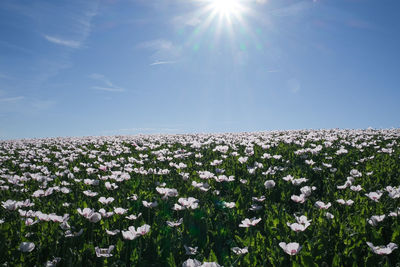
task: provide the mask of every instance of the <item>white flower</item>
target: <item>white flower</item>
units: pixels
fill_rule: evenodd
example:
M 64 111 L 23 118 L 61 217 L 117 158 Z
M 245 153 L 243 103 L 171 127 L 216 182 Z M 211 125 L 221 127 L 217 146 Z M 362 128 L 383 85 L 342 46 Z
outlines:
M 176 227 L 180 225 L 181 223 L 182 225 L 183 219 L 182 217 L 181 219 L 175 222 L 167 221 L 166 222 L 168 226 L 172 227 Z
M 197 183 L 196 181 L 192 181 L 192 186 L 193 186 L 200 189 L 201 190 L 206 192 L 207 191 L 211 188 L 210 187 L 208 183 Z
M 112 246 L 109 246 L 109 248 L 103 248 L 95 247 L 96 256 L 99 257 L 109 257 L 114 256 L 111 253 L 111 251 L 114 249 L 114 245 L 110 245 Z
M 114 183 L 111 184 L 111 183 L 107 181 L 106 183 L 105 181 L 105 185 L 106 189 L 111 190 L 117 189 L 119 187 Z
M 128 231 L 122 231 L 122 235 L 124 239 L 130 240 L 134 240 L 135 239 L 139 236 L 136 231 L 135 228 L 136 227 L 130 226 L 128 229 Z
M 10 199 L 4 202 L 2 202 L 3 209 L 4 208 L 8 210 L 16 210 L 18 208 L 17 201 L 11 200 Z
M 305 230 L 310 224 L 304 225 L 306 224 L 292 223 L 292 224 L 288 222 L 287 224 L 291 229 L 292 230 L 296 232 L 301 232 Z
M 174 197 L 178 196 L 178 192 L 177 189 L 171 188 L 173 189 L 168 188 L 158 187 L 156 187 L 157 192 L 161 194 L 162 195 L 163 195 L 162 199 L 168 199 L 168 197 Z
M 82 211 L 81 208 L 78 208 L 77 210 L 79 214 L 87 218 L 91 214 L 94 212 L 93 210 L 89 208 L 84 208 Z
M 136 231 L 138 235 L 144 235 L 148 233 L 150 229 L 150 225 L 145 224 L 142 226 L 138 227 Z
M 386 216 L 387 215 L 383 215 L 377 216 L 379 215 L 373 215 L 375 216 L 371 216 L 371 217 L 368 221 L 369 224 L 373 226 L 377 226 L 378 223 L 382 221 L 383 221 Z
M 103 204 L 109 204 L 113 202 L 114 200 L 114 198 L 112 197 L 104 198 L 106 197 L 100 197 L 98 201 Z
M 107 218 L 112 216 L 113 214 L 114 216 L 114 212 L 110 211 L 112 212 L 106 212 L 104 208 L 103 208 L 99 210 L 99 213 L 103 216 L 101 217 Z
M 315 186 L 309 187 L 311 186 L 305 186 L 301 188 L 300 189 L 301 193 L 306 197 L 310 196 L 312 192 L 312 191 L 316 190 L 316 187 Z
M 106 229 L 106 233 L 109 235 L 113 236 L 121 232 L 119 231 L 121 230 L 115 229 L 117 230 L 111 230 L 111 231 Z
M 319 208 L 320 209 L 328 209 L 331 205 L 331 204 L 329 201 L 326 205 L 325 203 L 321 201 L 317 201 L 315 204 L 315 206 Z
M 293 185 L 300 185 L 300 184 L 308 181 L 308 179 L 304 178 L 299 178 L 297 179 L 292 179 L 291 181 Z
M 299 243 L 294 242 L 290 243 L 280 242 L 279 245 L 287 254 L 291 255 L 295 255 L 301 250 L 302 246 L 299 246 Z
M 313 165 L 316 163 L 311 159 L 309 160 L 305 160 L 305 163 L 312 166 Z
M 127 211 L 128 210 L 120 207 L 114 207 L 114 213 L 120 215 L 122 215 L 126 213 Z
M 214 177 L 214 180 L 218 182 L 231 182 L 235 180 L 234 176 L 230 176 L 228 177 L 225 175 L 219 175 L 218 177 Z
M 234 247 L 230 249 L 235 253 L 235 254 L 240 255 L 248 253 L 248 247 L 241 248 L 237 247 Z
M 186 255 L 193 255 L 197 254 L 197 251 L 198 247 L 191 247 L 184 245 L 184 247 L 186 251 Z
M 248 157 L 239 157 L 238 160 L 241 164 L 245 163 L 246 161 L 247 163 Z
M 30 252 L 34 250 L 35 246 L 36 245 L 32 242 L 22 242 L 19 247 L 20 251 L 25 252 Z
M 124 217 L 129 220 L 135 220 L 141 216 L 142 214 L 143 213 L 139 213 L 137 216 L 132 214 L 133 215 L 131 215 Z
M 95 212 L 91 214 L 88 219 L 89 219 L 90 222 L 96 223 L 100 221 L 101 219 L 102 218 L 100 213 Z
M 274 187 L 275 187 L 275 182 L 272 180 L 267 180 L 264 184 L 264 185 L 266 189 L 270 189 Z
M 383 194 L 384 193 L 373 192 L 369 192 L 371 193 L 365 194 L 365 195 L 372 200 L 376 202 L 378 202 L 380 198 Z
M 342 199 L 337 199 L 339 200 L 335 200 L 340 204 L 350 206 L 355 202 L 352 200 L 351 199 L 346 201 Z
M 177 211 L 186 209 L 182 206 L 178 204 L 174 204 L 174 207 L 172 209 Z
M 196 200 L 198 199 L 191 197 L 187 197 L 189 198 L 179 198 L 178 201 L 179 204 L 188 209 L 194 209 L 198 208 L 198 204 L 199 200 Z
M 195 259 L 190 259 L 189 257 L 189 259 L 184 262 L 183 261 L 182 267 L 198 267 L 202 265 L 203 264 L 199 261 Z
M 253 211 L 257 211 L 263 208 L 262 207 L 262 206 L 254 204 L 250 206 L 252 207 L 249 208 L 249 210 Z
M 295 216 L 297 223 L 306 225 L 310 225 L 310 224 L 312 220 L 308 220 L 308 218 L 304 215 L 303 215 L 299 217 Z
M 214 262 L 203 262 L 203 264 L 199 266 L 202 267 L 220 267 L 220 265 L 218 263 Z
M 282 179 L 286 181 L 291 181 L 295 178 L 291 175 L 288 175 L 282 178 Z
M 48 214 L 49 218 L 52 222 L 56 222 L 60 223 L 64 222 L 64 218 L 55 214 L 49 214 L 49 216 Z M 65 220 L 68 220 L 68 216 L 67 219 Z
M 35 224 L 40 221 L 37 221 L 39 220 L 34 221 L 30 218 L 29 218 L 25 220 L 25 224 L 26 226 L 30 226 Z
M 76 237 L 82 235 L 83 231 L 83 229 L 82 229 L 78 232 L 72 232 L 71 230 L 67 230 L 65 233 L 65 237 Z
M 223 202 L 223 206 L 227 208 L 232 208 L 236 207 L 236 206 L 235 202 Z
M 362 189 L 361 185 L 353 186 L 354 185 L 350 186 L 350 189 L 353 191 L 357 192 L 362 190 Z
M 310 224 L 311 220 L 308 220 L 306 216 L 303 215 L 299 217 L 296 216 L 296 219 L 297 223 L 292 223 L 287 222 L 287 226 L 289 226 L 293 231 L 297 232 L 304 231 Z
M 127 197 L 127 199 L 131 200 L 135 200 L 134 201 L 138 199 L 138 196 L 136 194 L 132 194 L 134 195 Z
M 57 266 L 57 265 L 61 260 L 61 258 L 59 257 L 54 257 L 53 260 L 50 260 L 46 262 L 45 267 L 53 267 Z
M 254 226 L 261 221 L 261 218 L 256 219 L 255 217 L 251 219 L 246 218 L 244 221 L 243 219 L 241 224 L 239 224 L 239 227 L 247 227 L 245 228 L 252 226 Z
M 334 215 L 328 212 L 326 212 L 325 215 L 328 219 L 333 219 L 334 217 Z
M 362 173 L 355 169 L 353 169 L 350 171 L 350 175 L 354 177 L 361 177 L 362 175 Z
M 158 205 L 157 201 L 152 202 L 142 201 L 143 206 L 145 206 L 147 208 L 154 208 L 158 206 Z
M 386 246 L 375 246 L 370 242 L 366 242 L 367 244 L 372 250 L 375 254 L 382 255 L 387 255 L 392 253 L 392 251 L 398 248 L 397 244 L 393 243 L 390 243 Z
M 99 180 L 88 179 L 84 179 L 84 183 L 87 185 L 97 185 L 99 184 Z
M 298 195 L 300 196 L 294 195 L 292 195 L 291 198 L 294 202 L 300 203 L 304 203 L 306 199 L 305 195 L 303 194 Z

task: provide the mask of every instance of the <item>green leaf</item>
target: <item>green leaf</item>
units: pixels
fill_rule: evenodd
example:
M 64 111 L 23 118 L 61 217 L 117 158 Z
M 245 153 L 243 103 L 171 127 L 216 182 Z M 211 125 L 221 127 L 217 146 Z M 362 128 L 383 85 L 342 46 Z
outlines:
M 176 267 L 175 259 L 172 253 L 172 251 L 167 259 L 168 266 L 172 267 Z
M 211 262 L 216 262 L 218 261 L 216 256 L 213 250 L 211 248 L 211 251 L 210 251 L 208 260 Z
M 303 255 L 301 258 L 302 265 L 304 266 L 311 267 L 318 266 L 314 261 L 311 255 Z
M 335 254 L 335 255 L 332 262 L 332 267 L 339 266 L 340 266 L 340 258 L 339 254 Z

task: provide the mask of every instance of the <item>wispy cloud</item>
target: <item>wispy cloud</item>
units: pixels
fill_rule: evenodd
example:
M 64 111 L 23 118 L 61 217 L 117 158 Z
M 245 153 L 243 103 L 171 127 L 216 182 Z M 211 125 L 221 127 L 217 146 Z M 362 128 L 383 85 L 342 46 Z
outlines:
M 56 105 L 56 101 L 47 99 L 48 100 L 39 99 L 36 99 L 32 100 L 30 104 L 31 104 L 32 108 L 36 109 L 37 110 L 46 110 L 51 108 Z
M 122 88 L 114 87 L 106 87 L 96 86 L 92 86 L 92 89 L 97 90 L 103 91 L 114 92 L 121 92 L 126 91 Z
M 0 41 L 0 46 L 3 46 L 9 49 L 11 49 L 15 51 L 21 52 L 25 54 L 32 55 L 34 54 L 33 51 L 28 49 L 11 43 L 4 41 Z
M 373 24 L 365 20 L 353 18 L 351 19 L 350 19 L 345 23 L 350 27 L 360 29 L 372 30 L 376 30 L 378 28 Z
M 81 46 L 81 42 L 72 40 L 66 40 L 51 36 L 47 35 L 44 35 L 44 38 L 50 42 L 56 44 L 72 48 L 80 48 Z
M 182 52 L 182 47 L 179 46 L 173 43 L 169 40 L 161 39 L 157 39 L 138 44 L 136 47 L 140 49 L 147 49 L 152 50 L 152 53 L 151 58 L 154 60 L 161 62 L 174 61 L 181 56 Z
M 294 16 L 302 14 L 306 11 L 311 9 L 313 6 L 313 2 L 306 0 L 308 1 L 303 1 L 297 2 L 281 8 L 274 10 L 271 11 L 271 14 L 276 16 L 283 17 L 290 16 Z
M 270 69 L 272 70 L 268 70 L 265 72 L 272 73 L 281 72 L 279 71 L 281 70 L 275 69 Z
M 179 28 L 180 28 L 183 26 L 190 26 L 195 27 L 201 24 L 202 22 L 202 21 L 197 13 L 191 12 L 193 13 L 188 13 L 184 15 L 175 16 L 172 20 L 173 25 Z
M 160 65 L 169 64 L 173 64 L 177 62 L 175 61 L 156 61 L 152 63 L 151 62 L 150 66 Z
M 101 91 L 114 92 L 124 92 L 125 90 L 125 89 L 115 85 L 111 82 L 108 78 L 101 74 L 94 73 L 89 76 L 92 79 L 102 82 L 105 85 L 101 86 L 92 86 L 92 89 Z
M 0 98 L 0 102 L 5 103 L 14 103 L 19 101 L 25 98 L 22 96 L 18 96 L 16 97 L 12 97 Z

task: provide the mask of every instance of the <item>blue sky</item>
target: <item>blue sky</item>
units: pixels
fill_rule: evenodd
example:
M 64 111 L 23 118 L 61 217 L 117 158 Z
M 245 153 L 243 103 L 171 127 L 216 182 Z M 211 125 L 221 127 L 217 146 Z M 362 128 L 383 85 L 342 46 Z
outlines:
M 400 127 L 400 65 L 400 23 L 398 18 L 399 0 L 238 0 L 232 13 L 214 9 L 212 0 L 100 0 L 83 1 L 1 0 L 0 6 L 0 139 L 40 137 L 106 135 L 150 133 L 227 132 L 292 129 L 325 128 L 383 128 Z

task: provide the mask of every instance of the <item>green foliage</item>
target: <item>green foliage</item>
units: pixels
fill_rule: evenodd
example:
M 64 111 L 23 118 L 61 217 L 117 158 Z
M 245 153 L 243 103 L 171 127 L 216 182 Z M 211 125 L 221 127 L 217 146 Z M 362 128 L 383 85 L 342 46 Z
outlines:
M 400 182 L 400 138 L 398 132 L 364 131 L 306 131 L 302 132 L 278 132 L 270 135 L 254 134 L 194 137 L 188 136 L 167 137 L 62 139 L 58 140 L 0 142 L 0 201 L 14 200 L 23 201 L 30 199 L 34 206 L 9 209 L 1 207 L 0 219 L 4 221 L 0 226 L 0 266 L 42 266 L 58 257 L 60 266 L 180 266 L 189 258 L 201 261 L 216 262 L 225 266 L 369 266 L 396 266 L 400 257 L 399 248 L 386 256 L 376 254 L 365 244 L 370 241 L 376 246 L 393 242 L 400 245 L 400 216 L 387 216 L 391 212 L 399 211 L 400 198 L 391 198 L 385 190 L 386 186 L 398 187 Z M 71 235 L 56 221 L 40 219 L 38 215 L 31 216 L 35 224 L 24 223 L 27 218 L 19 214 L 19 208 L 26 211 L 30 210 L 59 215 L 69 214 L 68 222 Z M 106 217 L 95 223 L 78 214 L 77 209 L 89 208 L 98 211 L 103 208 L 109 213 L 117 207 L 127 209 L 126 214 Z M 130 226 L 139 227 L 145 224 L 151 225 L 150 232 L 133 240 L 124 240 L 121 233 L 110 235 L 105 230 L 127 231 Z M 363 174 L 354 178 L 353 184 L 362 186 L 362 191 L 338 190 L 337 186 L 345 183 L 354 168 Z M 197 209 L 172 210 L 180 198 L 194 197 L 199 200 Z M 295 216 L 305 215 L 311 222 L 306 230 L 295 232 L 286 224 L 296 222 Z M 291 200 L 292 195 L 300 195 L 300 188 L 306 185 L 316 187 L 302 204 Z M 280 242 L 297 242 L 303 247 L 296 255 L 289 255 L 279 246 Z M 235 176 L 231 182 L 200 178 L 201 171 L 208 171 L 216 175 Z M 155 187 L 176 188 L 179 195 L 166 198 L 156 191 Z M 107 248 L 111 245 L 115 246 L 109 258 L 96 256 L 95 247 Z M 259 223 L 248 228 L 239 226 L 244 218 L 261 218 Z M 282 179 L 288 175 L 309 180 L 303 184 L 295 185 Z M 376 202 L 366 197 L 365 193 L 382 190 L 383 196 Z M 36 247 L 30 252 L 21 252 L 19 248 L 22 242 L 33 242 Z M 374 226 L 368 223 L 372 215 L 384 215 L 385 219 Z M 317 209 L 315 201 L 331 202 L 332 206 L 327 210 Z M 33 197 L 34 192 L 51 188 L 55 191 L 49 194 Z M 202 190 L 191 185 L 193 181 L 208 184 L 210 188 Z M 102 204 L 98 201 L 100 196 L 115 198 L 111 204 Z M 355 201 L 351 206 L 341 205 L 335 201 L 340 198 Z M 144 208 L 142 201 L 157 201 L 158 207 Z M 183 245 L 197 248 L 195 255 L 187 255 Z M 232 247 L 248 248 L 248 253 L 236 255 Z M 165 221 L 177 221 L 183 217 L 182 225 L 169 227 Z M 274 188 L 266 189 L 263 183 L 272 179 L 276 184 Z M 229 150 L 220 153 L 216 147 L 227 144 Z M 129 220 L 125 216 L 142 214 L 135 220 Z M 115 189 L 106 188 L 106 182 L 117 185 Z M 98 185 L 90 185 L 85 179 L 98 181 Z M 251 198 L 265 196 L 265 200 L 258 202 Z M 53 188 L 69 188 L 69 194 Z M 248 157 L 247 161 L 241 164 L 238 157 Z M 97 192 L 96 196 L 86 196 L 87 191 Z M 236 207 L 228 208 L 225 203 L 234 203 Z M 333 214 L 333 219 L 326 218 L 326 212 Z M 192 138 L 196 138 L 202 145 L 198 147 Z M 173 167 L 181 162 L 187 167 Z M 341 149 L 346 149 L 347 153 L 336 153 Z M 72 236 L 82 230 L 82 236 Z M 128 198 L 136 193 L 137 199 Z M 310 165 L 306 160 L 311 160 L 315 163 Z M 214 164 L 215 159 L 223 162 Z M 126 173 L 129 177 L 121 178 Z M 169 171 L 161 174 L 161 170 Z

